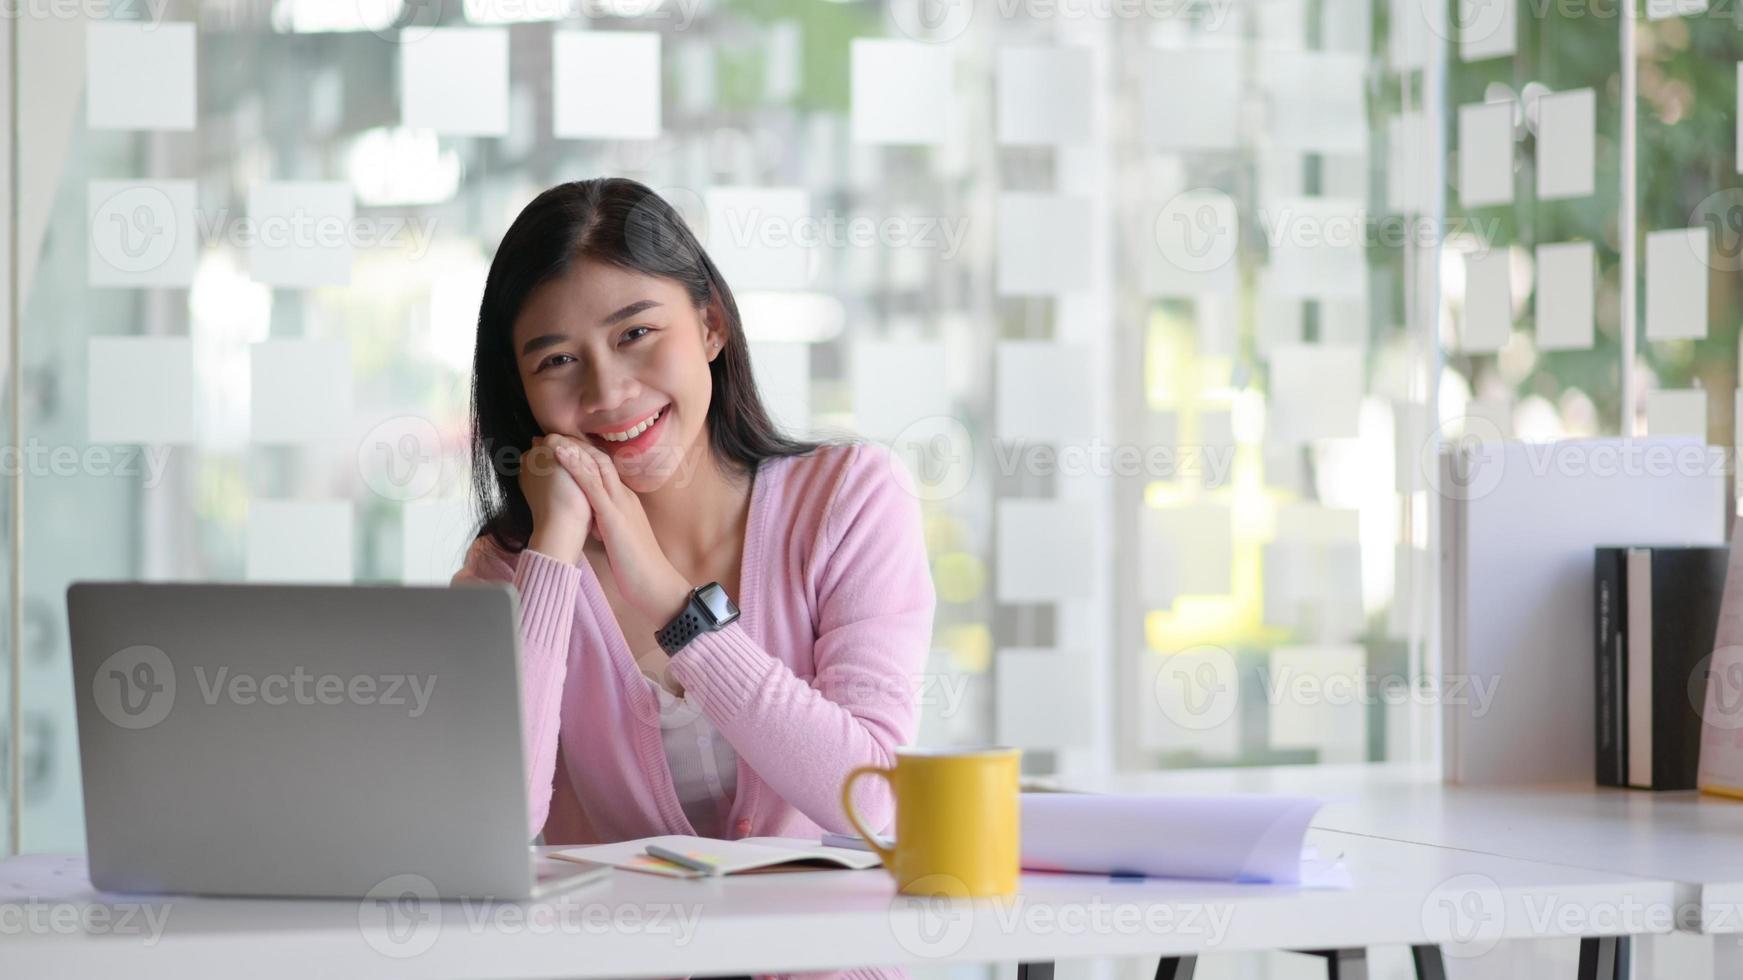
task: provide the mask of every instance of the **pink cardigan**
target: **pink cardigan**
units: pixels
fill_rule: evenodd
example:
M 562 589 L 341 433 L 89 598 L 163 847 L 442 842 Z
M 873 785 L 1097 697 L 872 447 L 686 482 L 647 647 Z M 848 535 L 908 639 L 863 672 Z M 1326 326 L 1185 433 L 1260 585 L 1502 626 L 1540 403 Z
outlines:
M 914 742 L 918 723 L 917 696 L 930 645 L 935 601 L 916 498 L 903 465 L 877 443 L 855 442 L 761 463 L 753 483 L 737 601 L 742 613 L 737 623 L 695 639 L 671 660 L 671 673 L 738 753 L 737 787 L 727 827 L 729 836 L 817 836 L 821 830 L 852 833 L 838 798 L 845 774 L 858 764 L 890 764 L 895 747 Z M 547 843 L 593 843 L 694 832 L 681 808 L 663 751 L 658 701 L 641 674 L 590 564 L 564 562 L 537 552 L 506 553 L 485 536 L 475 541 L 454 581 L 511 581 L 520 595 L 524 732 L 532 835 L 544 831 Z M 855 788 L 858 808 L 872 828 L 887 829 L 893 822 L 892 800 L 883 780 L 865 779 Z

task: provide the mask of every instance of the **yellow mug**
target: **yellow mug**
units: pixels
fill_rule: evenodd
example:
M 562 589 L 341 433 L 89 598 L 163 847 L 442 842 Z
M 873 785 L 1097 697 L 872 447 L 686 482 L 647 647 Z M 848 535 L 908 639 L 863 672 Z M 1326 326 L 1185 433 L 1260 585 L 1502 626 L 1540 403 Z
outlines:
M 898 748 L 894 767 L 860 766 L 849 773 L 842 789 L 843 806 L 853 827 L 881 858 L 903 894 L 961 897 L 1010 895 L 1017 891 L 1020 860 L 1019 795 L 1020 749 L 1002 747 L 976 750 Z M 857 779 L 872 774 L 889 780 L 896 808 L 896 837 L 893 847 L 884 847 L 865 826 L 853 805 L 852 790 Z

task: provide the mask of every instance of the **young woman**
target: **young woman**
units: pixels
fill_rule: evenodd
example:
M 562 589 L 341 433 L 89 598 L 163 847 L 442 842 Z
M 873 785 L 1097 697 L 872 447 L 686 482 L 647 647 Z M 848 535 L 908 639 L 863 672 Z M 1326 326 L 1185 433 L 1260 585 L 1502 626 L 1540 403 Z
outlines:
M 524 721 L 531 833 L 551 843 L 596 843 L 663 834 L 816 837 L 821 830 L 852 833 L 838 797 L 846 772 L 863 763 L 886 764 L 917 735 L 917 685 L 928 651 L 935 607 L 916 500 L 899 463 L 875 443 L 798 443 L 772 425 L 754 387 L 746 339 L 732 293 L 681 217 L 654 192 L 632 180 L 600 179 L 562 184 L 541 194 L 519 214 L 495 254 L 482 300 L 473 378 L 474 480 L 483 526 L 455 580 L 512 581 L 520 596 Z M 859 810 L 873 827 L 889 827 L 894 810 L 883 780 L 863 780 L 855 790 Z

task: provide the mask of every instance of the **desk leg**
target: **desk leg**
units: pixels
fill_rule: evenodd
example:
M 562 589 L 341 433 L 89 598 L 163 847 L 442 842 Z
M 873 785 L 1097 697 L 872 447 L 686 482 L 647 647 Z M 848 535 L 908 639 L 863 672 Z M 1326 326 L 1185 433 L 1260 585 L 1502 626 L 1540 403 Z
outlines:
M 1713 958 L 1712 980 L 1735 980 L 1743 976 L 1743 937 L 1733 934 L 1711 935 Z
M 1042 962 L 1024 962 L 1018 964 L 1018 980 L 1053 980 L 1055 965 L 1053 961 L 1044 961 Z
M 1182 957 L 1163 957 L 1159 961 L 1154 980 L 1192 980 L 1196 965 L 1196 956 L 1184 956 Z
M 1439 946 L 1431 944 L 1411 946 L 1411 954 L 1417 980 L 1446 980 L 1447 976 L 1443 954 Z
M 1630 938 L 1626 936 L 1584 937 L 1580 941 L 1580 951 L 1577 976 L 1579 980 L 1629 980 L 1629 963 L 1631 948 Z
M 1293 950 L 1297 952 L 1320 957 L 1327 961 L 1327 980 L 1367 980 L 1368 974 L 1365 947 L 1319 950 Z

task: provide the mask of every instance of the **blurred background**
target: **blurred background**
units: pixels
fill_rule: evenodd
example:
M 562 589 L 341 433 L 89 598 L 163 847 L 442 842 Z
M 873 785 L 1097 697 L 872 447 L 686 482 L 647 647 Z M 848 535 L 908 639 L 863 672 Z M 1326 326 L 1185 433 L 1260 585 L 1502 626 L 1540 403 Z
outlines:
M 737 293 L 764 397 L 793 431 L 861 435 L 891 445 L 916 477 L 938 597 L 933 653 L 920 686 L 924 744 L 1014 743 L 1033 777 L 1210 765 L 1431 765 L 1436 758 L 1433 449 L 1445 440 L 1688 432 L 1733 445 L 1743 213 L 1736 188 L 1737 10 L 1651 2 L 1637 25 L 1611 0 L 63 0 L 22 0 L 8 23 L 16 202 L 6 249 L 18 319 L 9 369 L 7 478 L 10 618 L 22 660 L 18 835 L 25 852 L 84 849 L 63 591 L 76 578 L 446 583 L 476 525 L 466 488 L 467 397 L 478 301 L 494 246 L 521 206 L 554 182 L 620 174 L 660 189 L 701 235 Z M 1633 293 L 1645 317 L 1624 316 L 1624 207 L 1638 204 Z M 1637 126 L 1637 168 L 1623 173 L 1624 122 Z

